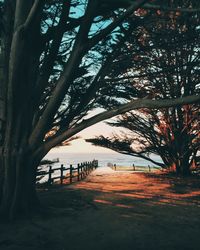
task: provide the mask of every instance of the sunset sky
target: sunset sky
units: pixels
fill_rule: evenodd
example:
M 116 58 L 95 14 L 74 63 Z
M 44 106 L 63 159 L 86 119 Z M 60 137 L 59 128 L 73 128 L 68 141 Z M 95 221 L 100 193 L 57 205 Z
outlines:
M 112 134 L 115 130 L 115 132 L 120 130 L 109 126 L 103 122 L 99 122 L 99 123 L 92 126 L 82 131 L 78 134 L 76 134 L 82 138 L 72 141 L 70 146 L 67 146 L 55 148 L 51 151 L 54 152 L 62 152 L 77 153 L 75 152 L 82 153 L 112 153 L 114 152 L 110 150 L 105 148 L 94 146 L 89 143 L 85 142 L 85 139 L 94 137 L 100 135 L 108 136 Z

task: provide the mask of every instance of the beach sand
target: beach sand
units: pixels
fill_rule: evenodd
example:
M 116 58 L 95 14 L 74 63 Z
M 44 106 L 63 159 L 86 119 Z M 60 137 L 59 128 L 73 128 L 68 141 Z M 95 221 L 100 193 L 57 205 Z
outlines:
M 192 177 L 183 179 L 160 173 L 145 173 L 129 171 L 114 171 L 110 168 L 106 167 L 100 167 L 95 170 L 83 181 L 66 186 L 53 188 L 49 190 L 40 191 L 39 195 L 44 204 L 52 209 L 46 209 L 45 214 L 35 216 L 28 220 L 16 222 L 12 225 L 5 224 L 0 226 L 0 250 L 6 250 L 80 250 L 133 250 L 131 249 L 152 250 L 198 250 L 200 245 L 200 179 L 196 177 Z

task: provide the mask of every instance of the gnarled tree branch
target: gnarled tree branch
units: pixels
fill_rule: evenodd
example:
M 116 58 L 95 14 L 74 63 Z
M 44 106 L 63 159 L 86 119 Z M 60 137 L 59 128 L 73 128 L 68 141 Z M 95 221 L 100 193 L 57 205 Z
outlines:
M 117 108 L 107 111 L 101 113 L 81 122 L 74 127 L 56 136 L 47 142 L 45 145 L 46 148 L 50 149 L 61 143 L 63 141 L 79 132 L 85 128 L 89 127 L 99 122 L 110 118 L 115 116 L 129 111 L 134 109 L 145 108 L 163 108 L 188 104 L 200 102 L 200 95 L 191 95 L 193 96 L 182 97 L 184 98 L 170 99 L 159 100 L 143 99 L 138 99 L 122 105 Z

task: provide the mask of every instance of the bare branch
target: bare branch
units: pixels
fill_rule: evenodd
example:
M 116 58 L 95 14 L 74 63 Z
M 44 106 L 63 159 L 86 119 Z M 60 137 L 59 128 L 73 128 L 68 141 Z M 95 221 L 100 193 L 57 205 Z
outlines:
M 93 16 L 93 10 L 97 1 L 93 2 L 90 1 L 80 27 L 73 49 L 69 58 L 65 66 L 65 68 L 62 74 L 58 80 L 56 86 L 46 107 L 42 116 L 36 125 L 30 137 L 29 142 L 30 145 L 35 145 L 39 138 L 43 138 L 44 134 L 46 133 L 48 128 L 48 124 L 52 122 L 53 118 L 61 103 L 71 83 L 74 79 L 74 73 L 80 64 L 82 58 L 87 51 L 86 47 L 85 47 L 83 42 L 87 36 L 89 31 L 92 24 Z
M 126 104 L 119 106 L 118 108 L 103 112 L 90 118 L 86 120 L 84 120 L 79 124 L 72 128 L 65 131 L 61 134 L 48 142 L 45 146 L 50 149 L 51 148 L 57 145 L 68 138 L 69 138 L 82 130 L 87 127 L 89 127 L 99 122 L 110 118 L 115 116 L 129 111 L 134 109 L 145 108 L 162 108 L 176 106 L 193 103 L 200 102 L 200 95 L 191 95 L 193 96 L 189 96 L 175 99 L 154 100 L 148 99 L 140 99 L 134 100 Z
M 65 24 L 67 20 L 69 14 L 70 6 L 70 2 L 65 0 L 63 0 L 62 6 L 62 10 L 59 22 L 57 26 L 57 32 L 53 35 L 55 35 L 53 39 L 52 44 L 50 48 L 49 54 L 45 57 L 44 62 L 41 68 L 41 71 L 42 73 L 38 80 L 36 84 L 36 88 L 35 92 L 36 94 L 35 98 L 39 101 L 43 92 L 45 88 L 48 83 L 48 80 L 52 72 L 53 67 L 56 57 L 58 53 L 65 29 Z
M 98 34 L 89 40 L 88 47 L 90 48 L 99 42 L 102 38 L 106 36 L 111 32 L 125 19 L 141 6 L 146 2 L 148 1 L 146 0 L 138 0 L 138 1 L 133 3 L 126 11 L 126 12 L 119 17 L 114 21 Z
M 24 24 L 23 23 L 23 28 L 26 30 L 31 26 L 34 21 L 39 9 L 40 9 L 42 2 L 44 2 L 44 0 L 35 0 L 35 1 L 32 7 L 26 20 Z

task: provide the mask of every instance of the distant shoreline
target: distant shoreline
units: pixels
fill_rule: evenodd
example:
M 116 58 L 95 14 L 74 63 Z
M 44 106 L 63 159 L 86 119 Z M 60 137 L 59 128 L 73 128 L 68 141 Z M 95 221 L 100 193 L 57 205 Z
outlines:
M 151 165 L 145 166 L 123 166 L 115 165 L 117 166 L 112 165 L 114 166 L 107 166 L 110 167 L 114 170 L 117 171 L 127 171 L 138 172 L 136 171 L 143 172 L 151 172 L 160 171 L 163 169 L 159 167 L 149 166 Z
M 152 163 L 143 159 L 141 159 L 137 157 L 131 156 L 115 153 L 95 153 L 91 152 L 85 153 L 70 153 L 66 151 L 67 152 L 61 152 L 57 153 L 51 152 L 44 158 L 50 160 L 57 158 L 59 158 L 61 164 L 67 165 L 71 164 L 76 165 L 79 163 L 92 160 L 95 159 L 99 161 L 99 166 L 107 166 L 108 163 L 111 163 L 112 165 L 116 164 L 118 166 L 127 166 L 132 167 L 134 163 L 135 166 L 148 167 L 148 165 L 152 167 L 159 167 Z M 161 162 L 161 160 L 158 156 L 154 155 L 152 155 L 152 159 L 158 162 Z

